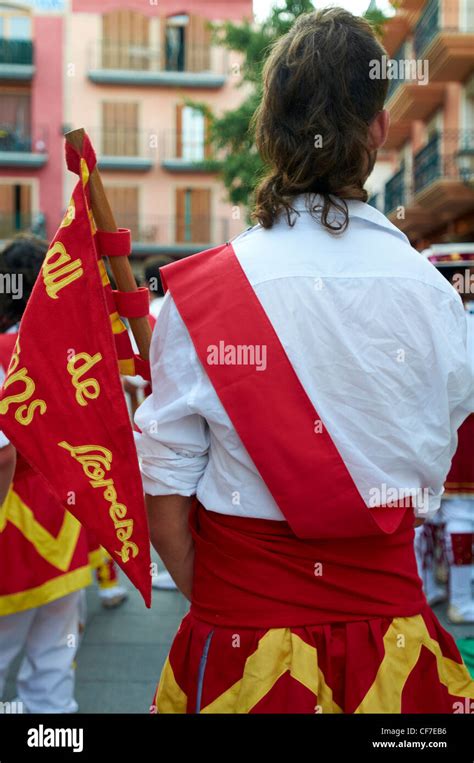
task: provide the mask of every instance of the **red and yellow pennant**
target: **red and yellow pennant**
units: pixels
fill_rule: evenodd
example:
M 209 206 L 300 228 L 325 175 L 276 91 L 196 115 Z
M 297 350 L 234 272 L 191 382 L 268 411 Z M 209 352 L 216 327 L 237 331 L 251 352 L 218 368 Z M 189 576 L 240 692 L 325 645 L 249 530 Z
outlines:
M 95 153 L 86 138 L 81 154 L 67 144 L 68 166 L 80 175 L 65 216 L 50 246 L 24 315 L 0 397 L 0 427 L 31 466 L 45 478 L 55 496 L 107 550 L 142 594 L 147 605 L 151 602 L 150 556 L 149 535 L 141 481 L 131 425 L 120 380 L 118 359 L 123 370 L 145 374 L 146 363 L 134 357 L 125 327 L 114 307 L 114 296 L 99 254 L 108 245 L 112 256 L 119 253 L 129 238 L 129 231 L 103 234 L 96 232 L 90 206 L 89 178 L 96 164 Z M 143 315 L 143 294 L 140 289 L 129 300 L 127 316 Z M 123 341 L 116 345 L 116 338 L 123 336 Z

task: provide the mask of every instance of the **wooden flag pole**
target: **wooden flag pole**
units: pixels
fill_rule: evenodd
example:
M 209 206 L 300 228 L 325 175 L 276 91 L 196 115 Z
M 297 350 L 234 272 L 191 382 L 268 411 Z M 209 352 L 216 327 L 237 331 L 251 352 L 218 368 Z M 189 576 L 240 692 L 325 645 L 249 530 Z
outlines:
M 104 189 L 99 170 L 95 167 L 89 178 L 90 194 L 92 211 L 95 223 L 98 230 L 109 232 L 117 232 L 117 227 L 114 216 Z M 125 292 L 137 291 L 137 285 L 127 256 L 115 256 L 109 258 L 110 265 L 118 290 Z M 149 352 L 151 337 L 151 328 L 147 317 L 128 318 L 141 358 L 149 361 Z M 72 147 L 81 153 L 85 132 L 82 128 L 65 133 L 66 140 Z

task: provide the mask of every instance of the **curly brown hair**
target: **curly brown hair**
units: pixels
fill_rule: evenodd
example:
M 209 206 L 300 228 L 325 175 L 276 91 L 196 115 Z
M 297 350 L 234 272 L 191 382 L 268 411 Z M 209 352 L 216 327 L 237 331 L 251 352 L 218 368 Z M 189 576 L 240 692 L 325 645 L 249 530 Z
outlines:
M 309 194 L 308 210 L 332 233 L 342 233 L 348 226 L 348 199 L 367 201 L 368 195 L 363 186 L 375 163 L 376 152 L 368 149 L 368 132 L 371 121 L 382 110 L 389 85 L 385 78 L 372 79 L 369 75 L 372 62 L 381 60 L 386 53 L 368 22 L 340 8 L 330 8 L 300 16 L 287 34 L 277 40 L 265 64 L 263 75 L 263 97 L 254 117 L 254 124 L 257 147 L 269 169 L 256 191 L 256 203 L 253 216 L 265 228 L 270 228 L 282 212 L 286 213 L 288 224 L 293 225 L 296 218 L 292 203 L 296 195 Z

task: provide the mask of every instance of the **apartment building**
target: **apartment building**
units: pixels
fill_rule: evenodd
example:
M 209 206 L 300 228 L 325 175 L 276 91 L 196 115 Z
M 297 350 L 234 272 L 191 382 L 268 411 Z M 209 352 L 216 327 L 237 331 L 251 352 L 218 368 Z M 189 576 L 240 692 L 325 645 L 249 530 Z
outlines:
M 399 71 L 409 72 L 413 61 L 417 64 L 421 82 L 409 77 L 391 79 L 387 107 L 391 113 L 392 123 L 386 150 L 390 152 L 393 168 L 390 176 L 372 197 L 372 202 L 386 213 L 391 221 L 404 231 L 417 248 L 422 249 L 432 243 L 452 243 L 474 241 L 474 0 L 399 0 L 397 13 L 386 25 L 384 42 L 391 60 L 404 63 Z M 429 74 L 423 85 L 423 72 Z
M 69 197 L 75 178 L 65 169 L 61 144 L 64 131 L 84 126 L 96 149 L 100 170 L 118 225 L 131 228 L 135 261 L 158 253 L 179 257 L 222 242 L 239 232 L 245 226 L 245 210 L 231 208 L 218 176 L 208 139 L 209 114 L 219 114 L 238 105 L 244 94 L 237 86 L 240 80 L 240 62 L 237 56 L 214 44 L 209 22 L 252 18 L 252 0 L 71 0 L 37 0 L 27 6 L 0 4 L 0 215 L 6 229 L 21 229 L 31 219 L 43 219 L 48 236 L 52 236 Z M 2 128 L 7 136 L 2 148 Z
M 62 4 L 59 0 L 37 0 L 33 3 L 0 2 L 0 241 L 18 231 L 33 230 L 44 235 L 52 236 L 61 216 L 63 205 L 63 170 L 62 129 L 64 16 Z

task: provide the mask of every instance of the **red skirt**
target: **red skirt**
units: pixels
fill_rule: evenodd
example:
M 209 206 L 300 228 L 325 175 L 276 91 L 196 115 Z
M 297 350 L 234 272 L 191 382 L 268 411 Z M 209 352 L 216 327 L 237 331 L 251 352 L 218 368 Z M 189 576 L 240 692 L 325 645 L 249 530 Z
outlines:
M 181 623 L 162 673 L 152 706 L 153 713 L 463 713 L 474 698 L 474 685 L 451 636 L 441 626 L 423 598 L 413 551 L 413 518 L 409 511 L 398 533 L 376 539 L 357 538 L 340 541 L 303 541 L 296 538 L 286 523 L 230 517 L 197 508 L 190 519 L 195 543 L 195 568 L 191 611 Z

